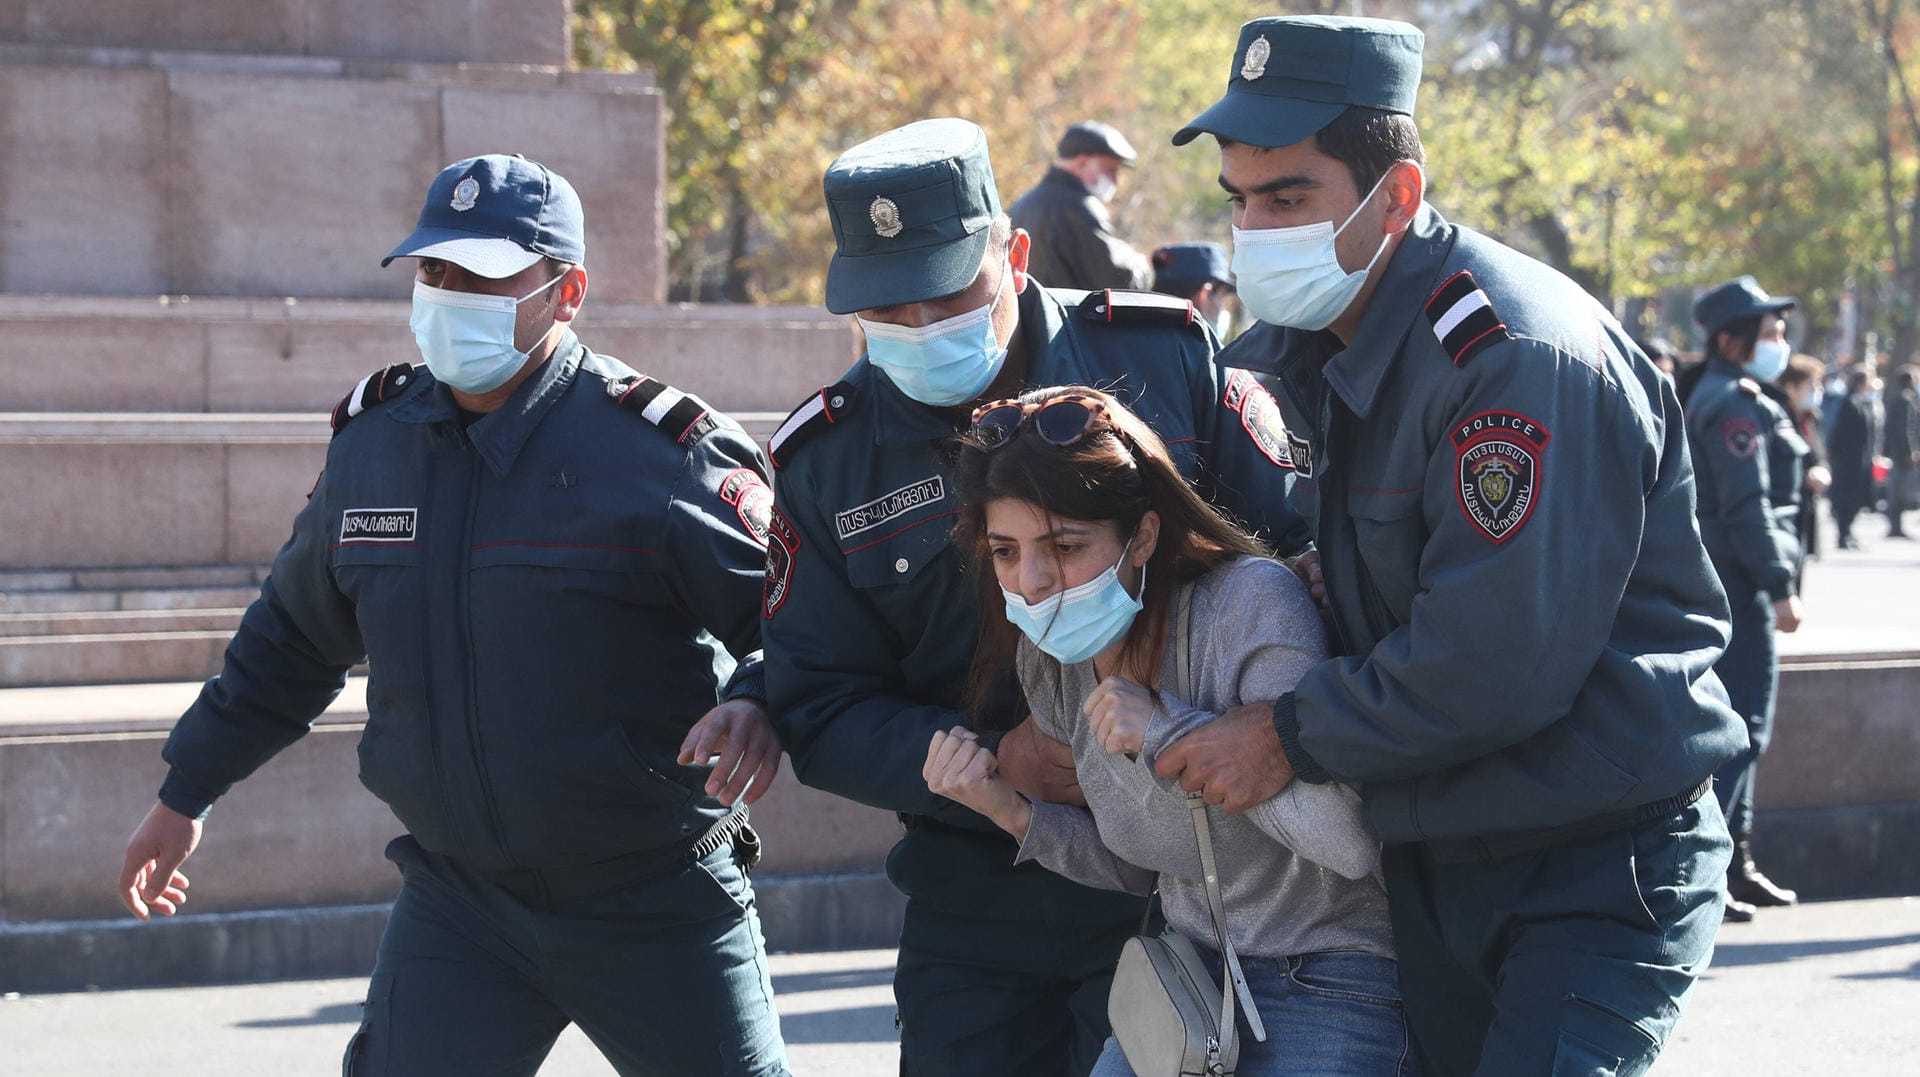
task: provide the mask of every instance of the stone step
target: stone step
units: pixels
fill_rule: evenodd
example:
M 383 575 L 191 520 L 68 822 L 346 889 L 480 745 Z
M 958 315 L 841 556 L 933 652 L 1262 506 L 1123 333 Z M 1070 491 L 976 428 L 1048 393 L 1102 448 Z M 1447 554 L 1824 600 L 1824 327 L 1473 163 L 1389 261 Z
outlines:
M 322 467 L 329 430 L 320 414 L 0 413 L 0 502 L 10 519 L 27 525 L 0 527 L 0 569 L 33 590 L 153 586 L 136 582 L 140 571 L 184 565 L 251 566 L 270 562 Z M 784 413 L 742 412 L 734 414 L 751 435 L 764 442 L 784 417 Z M 240 575 L 209 576 L 204 585 L 240 585 Z M 74 582 L 62 585 L 59 574 L 70 571 Z
M 115 635 L 142 635 L 183 631 L 223 631 L 232 633 L 246 609 L 242 606 L 173 610 L 122 610 L 68 613 L 0 613 L 0 638 Z
M 327 412 L 368 373 L 395 363 L 420 361 L 408 329 L 410 306 L 406 302 L 285 299 L 31 297 L 0 295 L 0 412 Z M 856 356 L 850 323 L 818 308 L 716 305 L 602 306 L 589 301 L 576 325 L 587 346 L 705 399 L 725 411 L 789 411 L 815 390 L 836 380 Z
M 233 630 L 229 627 L 221 629 L 54 635 L 25 635 L 0 638 L 0 688 L 189 680 L 210 677 L 219 671 L 224 650 Z
M 112 590 L 8 590 L 0 583 L 0 615 L 54 615 L 125 611 L 148 611 L 244 608 L 258 595 L 257 586 Z
M 42 593 L 91 593 L 112 595 L 113 604 L 102 608 L 165 608 L 170 596 L 238 589 L 254 589 L 265 578 L 266 564 L 254 565 L 184 565 L 147 567 L 45 568 L 0 571 L 0 593 L 15 596 Z

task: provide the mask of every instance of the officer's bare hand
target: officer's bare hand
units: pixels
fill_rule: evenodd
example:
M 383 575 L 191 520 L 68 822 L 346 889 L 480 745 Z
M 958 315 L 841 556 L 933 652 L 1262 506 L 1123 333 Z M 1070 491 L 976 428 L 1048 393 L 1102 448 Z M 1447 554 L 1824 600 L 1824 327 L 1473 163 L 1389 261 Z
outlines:
M 1154 767 L 1161 776 L 1178 780 L 1184 790 L 1202 793 L 1209 804 L 1221 805 L 1230 815 L 1242 812 L 1279 794 L 1295 777 L 1272 724 L 1272 703 L 1258 703 L 1231 708 L 1217 719 L 1186 734 L 1160 753 Z
M 1806 470 L 1805 481 L 1807 489 L 1815 495 L 1823 494 L 1830 487 L 1832 478 L 1830 470 L 1822 465 L 1813 465 Z
M 1287 562 L 1288 566 L 1302 582 L 1308 586 L 1312 598 L 1324 618 L 1330 614 L 1320 559 L 1320 553 L 1317 549 L 1304 552 Z
M 1784 633 L 1793 633 L 1800 627 L 1804 619 L 1804 606 L 1799 595 L 1790 595 L 1773 603 L 1777 631 Z
M 1033 800 L 1085 807 L 1086 801 L 1078 783 L 1073 754 L 1070 746 L 1039 731 L 1030 714 L 1023 722 L 1005 735 L 998 748 L 998 765 L 1001 776 L 1018 791 Z
M 146 922 L 154 910 L 169 916 L 175 914 L 186 899 L 189 879 L 177 870 L 197 846 L 202 834 L 203 822 L 180 814 L 157 802 L 129 840 L 119 881 L 119 897 L 133 915 Z
M 1152 697 L 1142 686 L 1123 676 L 1111 675 L 1104 679 L 1088 697 L 1083 707 L 1096 741 L 1109 753 L 1135 755 L 1140 752 L 1155 707 Z
M 934 733 L 922 773 L 930 791 L 960 803 L 987 817 L 1016 837 L 1024 837 L 1031 819 L 1031 808 L 1016 790 L 998 775 L 995 754 L 978 743 L 977 735 L 961 726 L 947 731 Z
M 781 747 L 762 702 L 741 697 L 715 707 L 694 724 L 683 741 L 678 759 L 680 765 L 693 766 L 714 762 L 705 786 L 706 792 L 729 807 L 745 793 L 744 802 L 750 806 L 764 796 L 779 774 Z

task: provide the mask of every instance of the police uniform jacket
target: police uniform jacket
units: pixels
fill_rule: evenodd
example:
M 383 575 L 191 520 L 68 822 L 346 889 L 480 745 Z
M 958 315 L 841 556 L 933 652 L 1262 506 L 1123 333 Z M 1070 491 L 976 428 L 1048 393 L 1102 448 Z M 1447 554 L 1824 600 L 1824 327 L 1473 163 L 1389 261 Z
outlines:
M 553 356 L 502 408 L 466 425 L 451 395 L 425 368 L 397 367 L 369 379 L 338 411 L 324 471 L 226 654 L 224 666 L 172 731 L 163 754 L 172 767 L 161 800 L 190 815 L 301 736 L 341 689 L 349 667 L 370 658 L 367 725 L 359 746 L 360 777 L 423 846 L 479 871 L 574 867 L 691 842 L 724 809 L 701 791 L 707 772 L 674 765 L 679 744 L 689 726 L 713 706 L 730 671 L 728 694 L 761 697 L 758 606 L 770 496 L 761 452 L 731 420 L 584 347 L 569 332 Z M 658 406 L 643 412 L 613 398 L 632 389 Z
M 1256 326 L 1222 354 L 1221 363 L 1273 370 L 1297 468 L 1296 505 L 1315 525 L 1340 656 L 1308 673 L 1275 707 L 1276 730 L 1300 780 L 1362 783 L 1370 820 L 1385 842 L 1475 838 L 1571 826 L 1687 793 L 1744 745 L 1744 734 L 1710 668 L 1729 640 L 1729 608 L 1694 529 L 1692 470 L 1675 394 L 1601 307 L 1564 277 L 1423 207 L 1387 268 L 1351 347 L 1331 334 Z
M 1687 427 L 1698 484 L 1698 516 L 1702 540 L 1729 592 L 1758 589 L 1777 601 L 1790 595 L 1801 554 L 1797 523 L 1807 447 L 1785 409 L 1764 393 L 1762 386 L 1728 361 L 1715 355 L 1706 361 L 1706 370 L 1688 401 Z
M 863 358 L 842 380 L 805 404 L 774 439 L 776 509 L 771 527 L 764 631 L 770 708 L 796 773 L 802 782 L 881 808 L 976 832 L 996 844 L 998 867 L 1010 870 L 1015 844 L 984 817 L 929 791 L 921 774 L 932 733 L 958 725 L 980 614 L 967 558 L 948 544 L 959 506 L 946 449 L 958 431 L 947 415 L 908 398 Z M 1283 553 L 1301 549 L 1306 528 L 1287 506 L 1291 474 L 1271 397 L 1243 372 L 1231 380 L 1213 365 L 1214 339 L 1186 302 L 1155 295 L 1119 298 L 1179 311 L 1172 324 L 1108 323 L 1105 297 L 1082 295 L 1030 286 L 1019 299 L 1030 386 L 1080 383 L 1108 388 L 1157 429 L 1185 474 Z M 894 879 L 911 890 L 913 871 L 895 853 Z
M 1074 174 L 1053 166 L 1042 180 L 1008 209 L 1014 226 L 1027 230 L 1032 238 L 1030 272 L 1040 283 L 1058 288 L 1091 289 L 1150 289 L 1154 283 L 1151 259 L 1115 235 L 1107 207 Z

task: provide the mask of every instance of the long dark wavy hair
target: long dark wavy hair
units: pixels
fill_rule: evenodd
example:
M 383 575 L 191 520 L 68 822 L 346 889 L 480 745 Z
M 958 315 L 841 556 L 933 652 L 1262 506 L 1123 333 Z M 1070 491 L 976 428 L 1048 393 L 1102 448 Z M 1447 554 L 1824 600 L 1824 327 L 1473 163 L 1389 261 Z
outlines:
M 1084 386 L 1061 386 L 1030 391 L 1019 398 L 1023 404 L 1040 404 L 1066 396 L 1084 396 L 1100 401 L 1106 410 L 1088 434 L 1072 444 L 1059 447 L 1032 433 L 1030 418 L 1006 441 L 991 449 L 969 433 L 959 439 L 954 478 L 962 506 L 954 534 L 955 548 L 969 557 L 979 597 L 979 634 L 968 684 L 968 711 L 977 724 L 991 726 L 1018 719 L 992 702 L 1004 693 L 1020 633 L 1003 615 L 1004 604 L 986 540 L 986 505 L 1007 497 L 1037 506 L 1048 518 L 1109 522 L 1123 539 L 1133 534 L 1149 509 L 1160 514 L 1158 545 L 1149 560 L 1142 610 L 1129 628 L 1120 657 L 1120 672 L 1153 692 L 1156 688 L 1166 641 L 1168 614 L 1176 589 L 1234 555 L 1269 556 L 1260 542 L 1199 496 L 1179 471 L 1160 436 L 1110 394 Z

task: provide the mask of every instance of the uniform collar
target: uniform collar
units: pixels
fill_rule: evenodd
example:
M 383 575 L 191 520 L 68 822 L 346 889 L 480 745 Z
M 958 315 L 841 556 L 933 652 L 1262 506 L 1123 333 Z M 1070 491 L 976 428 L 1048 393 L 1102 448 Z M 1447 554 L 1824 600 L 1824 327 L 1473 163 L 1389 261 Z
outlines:
M 573 381 L 585 350 L 569 328 L 539 371 L 520 386 L 500 408 L 470 424 L 466 435 L 495 476 L 505 476 L 532 432 Z M 435 381 L 427 391 L 416 393 L 396 405 L 391 415 L 398 421 L 421 424 L 458 421 L 459 410 L 448 387 Z
M 1329 358 L 1323 375 L 1357 417 L 1368 416 L 1391 367 L 1425 305 L 1440 284 L 1458 232 L 1431 207 L 1423 204 L 1394 254 L 1372 296 L 1352 343 Z

